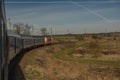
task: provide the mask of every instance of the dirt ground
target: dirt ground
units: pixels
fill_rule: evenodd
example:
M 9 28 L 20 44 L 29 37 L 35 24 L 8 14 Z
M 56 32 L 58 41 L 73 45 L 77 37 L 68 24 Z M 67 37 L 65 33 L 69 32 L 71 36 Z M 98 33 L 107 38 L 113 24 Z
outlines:
M 120 68 L 116 68 L 109 66 L 92 64 L 86 63 L 88 64 L 82 64 L 78 62 L 74 61 L 67 61 L 55 58 L 54 56 L 53 58 L 53 54 L 59 51 L 65 50 L 66 48 L 70 48 L 76 46 L 78 44 L 82 43 L 82 41 L 80 42 L 72 42 L 60 44 L 56 44 L 42 47 L 32 50 L 25 54 L 25 55 L 22 59 L 17 68 L 16 73 L 16 80 L 120 80 Z M 105 59 L 104 56 L 102 56 L 102 59 Z M 111 55 L 110 57 L 111 60 Z M 109 57 L 107 57 L 108 58 L 109 60 Z

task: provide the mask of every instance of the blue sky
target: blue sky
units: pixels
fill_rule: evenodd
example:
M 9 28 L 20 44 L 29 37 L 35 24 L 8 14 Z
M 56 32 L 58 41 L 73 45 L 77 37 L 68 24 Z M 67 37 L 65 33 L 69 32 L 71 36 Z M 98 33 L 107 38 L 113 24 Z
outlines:
M 68 29 L 70 33 L 84 33 L 84 29 L 86 29 L 86 32 L 91 33 L 96 33 L 105 32 L 105 29 L 106 27 L 108 32 L 115 31 L 120 31 L 120 1 L 118 0 L 78 0 L 38 0 L 6 0 L 6 8 L 7 18 L 11 17 L 12 21 L 12 23 L 23 22 L 23 23 L 32 24 L 35 26 L 36 31 L 42 27 L 47 27 L 49 32 L 50 27 L 54 28 L 53 29 L 53 33 L 56 34 L 66 34 Z

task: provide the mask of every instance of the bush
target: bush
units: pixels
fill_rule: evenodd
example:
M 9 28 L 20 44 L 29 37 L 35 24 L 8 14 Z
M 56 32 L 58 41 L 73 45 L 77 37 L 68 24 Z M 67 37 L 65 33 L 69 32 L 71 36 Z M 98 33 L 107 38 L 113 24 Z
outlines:
M 80 41 L 83 40 L 84 40 L 84 36 L 82 35 L 78 35 L 80 36 L 76 36 L 76 39 Z
M 99 45 L 95 42 L 88 42 L 90 43 L 86 44 L 86 47 L 90 49 L 95 49 L 99 48 Z
M 92 58 L 96 58 L 101 57 L 101 54 L 99 52 L 95 52 L 92 56 Z
M 93 40 L 94 39 L 98 39 L 98 36 L 96 35 L 92 35 Z

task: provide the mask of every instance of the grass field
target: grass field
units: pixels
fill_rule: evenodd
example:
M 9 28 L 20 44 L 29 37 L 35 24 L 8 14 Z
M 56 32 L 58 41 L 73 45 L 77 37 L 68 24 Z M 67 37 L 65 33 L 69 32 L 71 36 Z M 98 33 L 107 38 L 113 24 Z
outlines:
M 119 58 L 120 54 L 119 52 L 120 48 L 120 44 L 119 41 L 112 41 L 112 45 L 110 40 L 108 43 L 108 41 L 106 42 L 107 41 L 101 42 L 103 41 L 100 41 L 96 42 L 85 42 L 78 44 L 74 47 L 60 51 L 52 55 L 55 57 L 62 60 L 72 61 L 76 61 L 82 63 L 96 64 L 101 65 L 109 65 L 111 66 L 120 68 L 120 56 Z M 108 53 L 106 50 L 106 54 L 108 54 L 106 57 L 112 54 L 114 56 L 111 58 L 115 58 L 113 60 L 109 59 L 111 60 L 108 59 L 108 60 L 99 59 L 103 57 L 100 57 L 105 55 L 102 53 L 102 49 L 103 51 L 104 49 L 108 50 Z M 78 49 L 79 53 L 75 53 L 77 49 Z M 113 53 L 113 51 L 110 52 L 110 50 L 111 50 L 114 49 L 115 49 Z M 116 56 L 116 53 L 118 58 L 114 57 L 115 54 Z M 91 57 L 84 58 L 89 55 Z M 77 55 L 79 56 L 74 56 L 74 54 Z M 80 51 L 79 49 L 80 47 Z M 86 53 L 87 51 L 87 55 Z
M 74 57 L 72 54 L 72 52 L 76 49 L 73 48 L 68 49 L 63 51 L 60 51 L 55 54 L 53 54 L 53 56 L 59 59 L 63 60 L 72 61 L 76 61 L 82 63 L 88 64 L 92 64 L 105 65 L 112 66 L 118 68 L 120 68 L 120 60 L 115 61 L 109 60 L 99 60 L 95 58 L 86 59 L 79 57 Z
M 95 39 L 97 40 L 92 39 L 88 38 L 90 39 L 85 38 L 85 40 L 76 41 L 72 41 L 70 40 L 74 38 L 67 38 L 69 42 L 66 42 L 52 45 L 41 47 L 37 49 L 35 49 L 29 52 L 24 56 L 19 65 L 20 65 L 20 67 L 23 72 L 25 79 L 21 79 L 20 76 L 21 76 L 19 72 L 15 73 L 18 74 L 18 78 L 17 80 L 59 80 L 120 80 L 120 41 L 118 40 L 110 40 L 106 38 L 100 39 Z M 64 38 L 59 38 L 62 39 L 64 42 Z M 74 40 L 76 40 L 75 38 Z

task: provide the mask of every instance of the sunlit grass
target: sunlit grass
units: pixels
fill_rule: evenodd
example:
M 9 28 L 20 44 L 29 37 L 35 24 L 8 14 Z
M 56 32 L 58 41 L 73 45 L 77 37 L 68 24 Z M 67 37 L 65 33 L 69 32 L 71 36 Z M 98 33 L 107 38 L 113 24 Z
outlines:
M 120 60 L 113 61 L 111 60 L 99 60 L 96 58 L 89 58 L 87 59 L 79 57 L 73 56 L 72 54 L 76 48 L 80 47 L 81 46 L 86 46 L 90 44 L 88 43 L 84 43 L 80 45 L 76 47 L 75 47 L 60 51 L 52 55 L 55 57 L 55 58 L 68 61 L 73 61 L 78 62 L 84 64 L 93 64 L 102 65 L 106 65 L 114 67 L 120 68 Z

